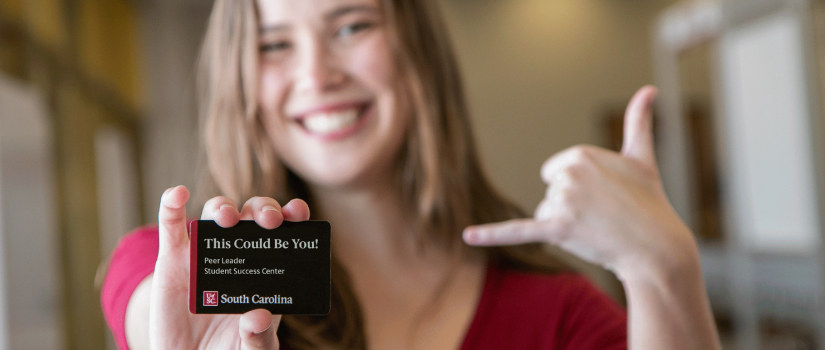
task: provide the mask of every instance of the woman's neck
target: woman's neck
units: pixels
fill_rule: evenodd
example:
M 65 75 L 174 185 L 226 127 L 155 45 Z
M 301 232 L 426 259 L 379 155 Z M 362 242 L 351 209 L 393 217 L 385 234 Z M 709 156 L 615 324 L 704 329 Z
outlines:
M 414 225 L 415 219 L 413 214 L 407 210 L 397 186 L 391 184 L 391 179 L 354 187 L 330 189 L 326 188 L 310 187 L 313 203 L 322 218 L 331 222 L 333 239 L 333 248 L 339 259 L 346 265 L 350 263 L 366 259 L 386 262 L 388 258 L 393 260 L 406 259 L 417 259 L 419 247 L 415 238 Z

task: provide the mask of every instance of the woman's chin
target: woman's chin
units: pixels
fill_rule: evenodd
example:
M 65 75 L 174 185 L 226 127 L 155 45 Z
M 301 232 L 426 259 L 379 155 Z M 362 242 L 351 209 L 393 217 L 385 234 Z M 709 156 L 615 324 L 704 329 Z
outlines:
M 335 168 L 302 175 L 301 178 L 305 179 L 310 186 L 319 189 L 340 191 L 341 190 L 353 190 L 365 188 L 381 182 L 378 175 L 364 169 L 342 168 Z

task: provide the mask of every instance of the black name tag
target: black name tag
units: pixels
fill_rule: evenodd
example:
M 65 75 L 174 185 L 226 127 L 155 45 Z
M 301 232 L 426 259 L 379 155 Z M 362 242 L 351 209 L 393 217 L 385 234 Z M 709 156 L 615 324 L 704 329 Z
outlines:
M 190 224 L 190 271 L 189 308 L 191 313 L 204 314 L 237 314 L 260 308 L 267 309 L 274 314 L 328 314 L 330 307 L 331 278 L 330 271 L 330 224 L 325 221 L 285 222 L 278 228 L 271 230 L 262 228 L 253 221 L 241 221 L 234 227 L 222 228 L 213 221 L 199 220 Z

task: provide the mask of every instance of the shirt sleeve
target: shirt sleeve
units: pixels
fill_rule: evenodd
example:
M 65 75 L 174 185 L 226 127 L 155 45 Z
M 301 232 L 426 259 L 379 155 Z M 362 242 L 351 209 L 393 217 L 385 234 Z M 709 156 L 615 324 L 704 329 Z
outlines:
M 158 252 L 158 227 L 147 227 L 138 229 L 128 234 L 121 239 L 112 254 L 104 281 L 101 290 L 101 303 L 104 317 L 113 334 L 117 346 L 121 349 L 128 349 L 125 331 L 125 319 L 128 303 L 136 287 L 149 275 L 153 272 Z

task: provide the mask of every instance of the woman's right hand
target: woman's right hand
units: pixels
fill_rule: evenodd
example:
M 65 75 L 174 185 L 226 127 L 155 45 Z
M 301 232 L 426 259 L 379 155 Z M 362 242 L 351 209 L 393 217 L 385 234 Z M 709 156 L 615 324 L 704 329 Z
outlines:
M 157 261 L 151 283 L 151 300 L 149 310 L 149 341 L 152 349 L 183 349 L 206 348 L 227 349 L 231 348 L 250 349 L 279 349 L 279 344 L 276 333 L 281 317 L 263 309 L 257 309 L 241 315 L 216 315 L 190 314 L 188 307 L 189 279 L 189 244 L 185 205 L 189 197 L 189 192 L 183 185 L 168 189 L 162 196 L 159 211 L 159 248 Z M 219 226 L 226 227 L 234 226 L 240 220 L 255 220 L 258 225 L 270 229 L 280 226 L 283 221 L 304 221 L 309 219 L 308 205 L 300 199 L 293 200 L 282 207 L 274 199 L 266 197 L 253 197 L 246 202 L 240 211 L 231 199 L 224 197 L 215 197 L 206 202 L 201 216 L 202 220 L 214 220 Z

